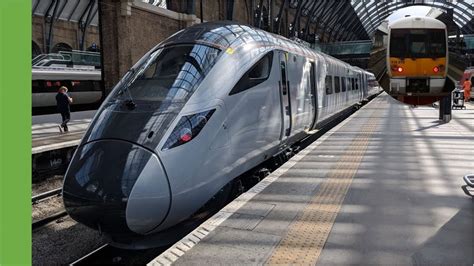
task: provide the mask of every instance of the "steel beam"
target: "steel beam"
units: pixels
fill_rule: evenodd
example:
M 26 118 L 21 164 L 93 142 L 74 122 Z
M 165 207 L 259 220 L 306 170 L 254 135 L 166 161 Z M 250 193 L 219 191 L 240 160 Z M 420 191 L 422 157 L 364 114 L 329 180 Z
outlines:
M 279 34 L 281 33 L 281 21 L 283 13 L 284 8 L 287 1 L 290 1 L 288 0 L 283 0 L 280 6 L 280 7 L 274 26 L 275 24 L 275 30 L 274 28 L 273 32 Z
M 304 31 L 304 39 L 307 39 L 309 35 L 310 27 L 311 23 L 313 19 L 314 14 L 315 14 L 317 9 L 322 5 L 320 4 L 324 1 L 317 1 L 313 3 L 312 7 L 307 19 Z
M 56 20 L 57 16 L 57 12 L 59 4 L 59 0 L 52 0 L 46 12 L 45 13 L 44 19 L 45 25 L 48 30 L 47 29 L 46 44 L 46 51 L 48 54 L 51 50 L 51 46 L 53 41 L 53 35 L 54 23 Z M 53 12 L 50 17 L 49 13 L 52 9 L 54 11 Z
M 260 0 L 259 3 L 257 13 L 257 25 L 254 26 L 257 26 L 259 28 L 261 28 L 262 13 L 263 7 L 263 0 Z
M 331 11 L 340 3 L 337 1 L 333 1 L 326 11 L 326 6 L 323 8 L 321 13 L 324 13 L 322 12 L 327 11 L 327 13 L 321 16 L 318 16 L 318 20 L 316 24 L 315 33 L 318 34 L 319 34 L 320 25 L 322 24 L 326 24 L 327 18 L 332 15 L 332 13 Z M 323 42 L 324 33 L 324 28 L 321 34 L 321 39 Z M 328 4 L 331 1 L 327 1 Z
M 97 12 L 97 8 L 93 13 L 93 9 L 95 2 L 96 4 L 96 0 L 89 0 L 89 2 L 87 6 L 82 13 L 78 22 L 80 33 L 81 31 L 81 36 L 79 42 L 79 48 L 80 50 L 84 50 L 84 46 L 87 29 L 87 28 L 90 24 L 93 18 L 92 14 Z
M 352 9 L 352 7 L 349 2 L 348 2 L 345 7 L 341 14 L 335 18 L 334 23 L 332 23 L 330 24 L 332 29 L 329 34 L 329 39 L 333 38 L 336 42 L 336 36 L 333 36 L 335 32 L 341 31 L 345 26 L 345 24 L 344 24 L 347 20 L 347 18 L 349 14 Z

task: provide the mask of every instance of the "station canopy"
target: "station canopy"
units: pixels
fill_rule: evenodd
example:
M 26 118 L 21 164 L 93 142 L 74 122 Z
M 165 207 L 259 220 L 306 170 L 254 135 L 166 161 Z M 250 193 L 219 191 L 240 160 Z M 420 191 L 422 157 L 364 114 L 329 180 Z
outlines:
M 402 8 L 419 5 L 437 8 L 457 26 L 462 34 L 474 34 L 473 14 L 474 10 L 474 0 L 466 0 L 460 1 L 450 0 L 347 0 L 335 1 L 331 0 L 280 0 L 282 7 L 286 3 L 291 8 L 296 9 L 296 17 L 311 17 L 308 21 L 329 34 L 329 39 L 337 41 L 365 40 L 370 39 L 384 20 L 395 11 Z M 32 12 L 36 15 L 77 22 L 86 25 L 98 25 L 98 0 L 79 0 L 75 1 L 61 0 L 32 0 Z M 166 8 L 168 0 L 135 0 Z M 277 0 L 261 0 L 256 2 L 264 3 Z M 296 24 L 301 28 L 305 25 Z
M 91 25 L 94 26 L 98 26 L 98 0 L 76 0 L 72 1 L 68 0 L 32 0 L 32 13 L 37 16 L 46 17 L 85 24 L 85 26 Z M 168 8 L 165 0 L 139 0 L 146 3 L 164 8 Z M 106 0 L 103 4 L 107 4 Z
M 410 1 L 404 0 L 397 0 L 393 1 L 387 0 L 351 0 L 351 3 L 363 26 L 368 35 L 371 37 L 380 25 L 390 14 L 399 9 L 412 6 L 428 6 L 439 9 L 447 14 L 452 14 L 452 19 L 456 25 L 460 29 L 462 34 L 470 34 L 474 33 L 473 17 L 474 5 L 474 0 L 461 1 L 449 0 L 442 1 L 440 0 L 435 1 L 415 0 Z
M 75 1 L 61 0 L 32 0 L 32 13 L 35 15 L 68 21 L 85 23 L 88 25 L 98 26 L 98 9 L 97 0 L 86 0 L 88 1 L 80 0 Z

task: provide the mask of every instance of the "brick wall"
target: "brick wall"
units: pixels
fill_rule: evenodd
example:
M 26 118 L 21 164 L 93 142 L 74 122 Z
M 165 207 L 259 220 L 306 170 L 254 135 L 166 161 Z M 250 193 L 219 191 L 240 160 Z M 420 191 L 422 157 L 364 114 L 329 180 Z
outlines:
M 110 0 L 105 4 L 101 4 L 102 39 L 105 88 L 109 91 L 134 63 L 153 47 L 177 31 L 200 21 L 200 0 L 195 0 L 195 15 L 186 15 L 187 0 L 175 0 L 168 8 L 173 10 L 167 10 L 132 0 Z M 204 21 L 224 20 L 226 16 L 226 0 L 202 0 Z M 253 15 L 249 12 L 251 8 L 251 0 L 234 0 L 234 21 L 246 24 L 253 24 Z M 286 26 L 294 20 L 294 10 L 283 14 L 282 25 L 282 33 L 287 34 Z M 271 13 L 275 17 L 278 13 L 280 5 L 283 0 L 274 0 Z M 306 24 L 306 18 L 301 19 L 301 28 Z
M 65 43 L 72 47 L 72 49 L 79 49 L 79 39 L 81 35 L 77 22 L 70 22 L 62 20 L 56 20 L 53 25 L 53 30 L 51 48 L 55 45 L 59 43 Z M 46 53 L 46 42 L 45 37 L 48 32 L 46 32 L 47 28 L 44 22 L 44 17 L 34 15 L 32 19 L 32 39 L 40 48 L 43 53 Z M 95 26 L 89 26 L 86 30 L 86 37 L 84 47 L 85 49 L 94 43 L 99 44 L 99 27 Z
M 136 3 L 125 0 L 109 2 L 105 5 L 101 4 L 101 19 L 104 72 L 105 90 L 110 90 L 128 70 L 131 66 L 135 63 L 147 52 L 153 47 L 174 33 L 192 24 L 195 20 L 195 16 L 186 15 L 144 4 Z

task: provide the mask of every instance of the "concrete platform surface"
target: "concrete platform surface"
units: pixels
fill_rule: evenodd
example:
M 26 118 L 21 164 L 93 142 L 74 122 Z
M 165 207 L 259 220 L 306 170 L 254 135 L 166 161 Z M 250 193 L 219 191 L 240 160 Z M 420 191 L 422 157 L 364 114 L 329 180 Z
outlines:
M 411 107 L 400 103 L 383 93 L 294 157 L 253 188 L 242 195 L 150 263 L 150 265 L 171 264 L 213 265 L 218 264 L 307 264 L 330 265 L 352 264 L 361 265 L 474 265 L 474 201 L 463 193 L 461 189 L 463 175 L 474 172 L 474 105 L 467 103 L 467 110 L 453 110 L 453 121 L 445 124 L 438 122 L 438 110 L 431 107 Z
M 33 116 L 32 121 L 32 154 L 34 154 L 56 149 L 64 148 L 78 145 L 90 122 L 96 111 L 92 109 L 92 111 L 71 112 L 71 121 L 68 123 L 69 133 L 61 134 L 58 127 L 61 123 L 61 114 L 54 114 L 37 116 Z

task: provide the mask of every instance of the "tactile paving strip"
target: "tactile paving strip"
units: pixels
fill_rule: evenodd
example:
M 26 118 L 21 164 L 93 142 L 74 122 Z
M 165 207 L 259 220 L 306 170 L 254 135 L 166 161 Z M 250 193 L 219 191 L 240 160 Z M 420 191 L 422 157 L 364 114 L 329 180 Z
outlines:
M 349 188 L 363 158 L 371 137 L 377 127 L 379 118 L 375 118 L 376 111 L 375 109 L 371 116 L 362 128 L 362 131 L 355 137 L 350 145 L 332 170 L 328 173 L 327 177 L 301 214 L 292 223 L 289 228 L 287 233 L 275 249 L 266 263 L 269 264 L 284 264 L 313 265 L 317 262 L 326 241 Z

